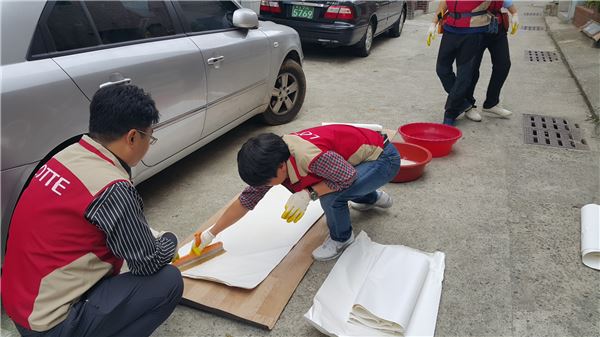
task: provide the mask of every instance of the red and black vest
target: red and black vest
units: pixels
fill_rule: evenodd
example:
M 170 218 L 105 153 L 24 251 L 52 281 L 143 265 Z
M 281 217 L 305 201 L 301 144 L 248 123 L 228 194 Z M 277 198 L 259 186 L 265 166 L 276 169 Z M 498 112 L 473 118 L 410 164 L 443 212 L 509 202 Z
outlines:
M 7 313 L 18 325 L 36 331 L 45 331 L 51 329 L 66 318 L 73 303 L 103 277 L 119 274 L 123 260 L 114 256 L 107 246 L 104 233 L 85 219 L 84 215 L 91 202 L 108 187 L 119 181 L 129 181 L 129 175 L 112 153 L 89 137 L 84 135 L 79 142 L 68 147 L 54 156 L 36 172 L 29 185 L 24 191 L 16 207 L 11 221 L 2 278 L 2 302 Z
M 483 1 L 483 0 L 476 1 L 466 0 L 446 0 L 448 14 L 445 20 L 445 24 L 453 27 L 462 28 L 469 28 L 484 27 L 490 24 L 490 16 L 487 12 L 491 2 L 490 0 Z
M 376 160 L 383 151 L 384 140 L 381 134 L 372 130 L 345 125 L 327 125 L 303 130 L 283 137 L 284 142 L 288 145 L 291 155 L 287 162 L 288 179 L 282 184 L 291 191 L 298 192 L 323 180 L 324 179 L 309 172 L 309 165 L 321 155 L 328 151 L 333 151 L 339 154 L 351 164 L 355 166 L 363 162 Z

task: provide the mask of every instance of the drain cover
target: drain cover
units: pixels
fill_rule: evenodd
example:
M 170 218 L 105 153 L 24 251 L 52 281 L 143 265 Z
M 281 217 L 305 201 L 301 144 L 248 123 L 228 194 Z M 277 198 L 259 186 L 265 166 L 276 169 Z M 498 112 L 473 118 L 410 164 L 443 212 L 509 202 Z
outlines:
M 544 14 L 540 12 L 526 12 L 525 11 L 524 16 L 541 16 Z
M 530 31 L 545 31 L 546 28 L 543 26 L 521 26 L 521 30 Z
M 585 150 L 590 150 L 586 140 L 582 138 L 582 131 L 577 123 L 571 123 L 565 119 L 548 116 L 525 114 L 523 116 L 524 136 L 526 144 L 541 145 L 570 149 Z
M 525 50 L 525 59 L 531 62 L 548 63 L 561 61 L 557 53 L 552 51 Z

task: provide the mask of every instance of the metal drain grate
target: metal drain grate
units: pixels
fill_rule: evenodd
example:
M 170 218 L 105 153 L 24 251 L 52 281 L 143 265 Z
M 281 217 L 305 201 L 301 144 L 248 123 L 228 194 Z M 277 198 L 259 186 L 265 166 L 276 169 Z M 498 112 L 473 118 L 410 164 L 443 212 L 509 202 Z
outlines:
M 582 131 L 577 123 L 571 123 L 565 119 L 548 116 L 539 115 L 525 114 L 523 118 L 524 136 L 526 144 L 541 145 L 570 149 L 585 150 L 590 150 L 586 140 L 582 138 Z
M 541 12 L 526 12 L 522 15 L 527 16 L 541 16 L 544 14 Z
M 520 28 L 521 30 L 530 31 L 545 31 L 546 28 L 543 26 L 521 26 Z
M 552 51 L 525 50 L 525 59 L 531 62 L 540 62 L 549 63 L 561 61 L 557 53 Z

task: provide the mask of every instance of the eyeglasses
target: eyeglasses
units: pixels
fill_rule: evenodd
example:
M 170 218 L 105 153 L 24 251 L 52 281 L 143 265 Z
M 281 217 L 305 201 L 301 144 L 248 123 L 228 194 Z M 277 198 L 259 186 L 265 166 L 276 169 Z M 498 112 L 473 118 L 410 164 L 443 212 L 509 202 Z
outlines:
M 135 130 L 142 134 L 148 136 L 150 139 L 150 145 L 151 145 L 155 144 L 158 140 L 159 139 L 150 134 L 146 132 L 142 131 L 138 129 Z

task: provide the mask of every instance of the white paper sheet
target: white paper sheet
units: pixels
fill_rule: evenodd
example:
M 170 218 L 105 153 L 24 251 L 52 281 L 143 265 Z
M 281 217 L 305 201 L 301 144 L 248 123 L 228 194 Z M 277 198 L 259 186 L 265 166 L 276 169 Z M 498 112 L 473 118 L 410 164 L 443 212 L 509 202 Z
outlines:
M 409 323 L 429 270 L 429 259 L 426 254 L 403 247 L 387 246 L 382 250 L 380 255 L 372 266 L 355 300 L 350 315 L 350 319 L 386 332 L 402 335 Z M 409 277 L 398 277 L 400 273 L 407 273 Z M 389 301 L 391 297 L 395 301 Z
M 257 205 L 253 211 L 249 212 L 235 224 L 218 234 L 213 242 L 222 241 L 225 249 L 226 253 L 183 272 L 182 275 L 186 277 L 209 280 L 235 287 L 250 289 L 254 288 L 261 283 L 289 252 L 308 230 L 321 217 L 323 211 L 318 200 L 310 203 L 304 216 L 298 223 L 288 223 L 280 217 L 284 210 L 284 206 L 291 194 L 284 186 L 274 186 Z M 179 255 L 185 255 L 189 253 L 192 242 L 190 242 L 180 248 Z
M 383 130 L 383 126 L 378 124 L 374 124 L 354 123 L 346 123 L 326 122 L 322 122 L 321 124 L 322 126 L 340 124 L 344 125 L 348 125 L 356 127 L 369 129 L 375 131 L 381 132 Z
M 600 270 L 600 205 L 592 204 L 587 204 L 581 208 L 581 248 L 582 260 L 585 265 L 594 269 Z
M 366 234 L 361 232 L 354 243 L 344 252 L 315 296 L 312 307 L 305 315 L 306 319 L 321 332 L 333 336 L 378 336 L 401 335 L 395 328 L 403 324 L 404 336 L 434 336 L 443 278 L 445 254 L 438 252 L 428 254 L 403 246 L 385 246 L 372 242 Z M 361 324 L 358 319 L 351 318 L 350 314 L 358 299 L 373 314 L 378 316 L 380 320 L 363 320 Z M 410 294 L 418 290 L 418 294 Z

